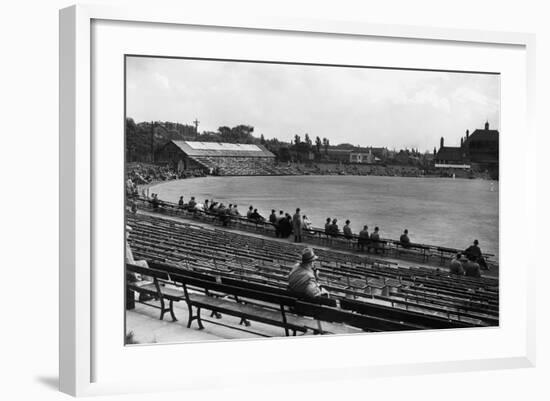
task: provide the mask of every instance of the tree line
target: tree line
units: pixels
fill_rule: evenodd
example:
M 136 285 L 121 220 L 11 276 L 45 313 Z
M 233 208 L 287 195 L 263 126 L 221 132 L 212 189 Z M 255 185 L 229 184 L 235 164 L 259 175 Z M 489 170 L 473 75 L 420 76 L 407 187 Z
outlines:
M 237 143 L 261 145 L 274 154 L 279 162 L 297 162 L 306 163 L 310 162 L 335 161 L 348 162 L 340 157 L 340 161 L 328 150 L 346 150 L 364 152 L 368 150 L 348 143 L 342 143 L 332 146 L 328 138 L 317 136 L 313 139 L 307 132 L 303 136 L 296 134 L 290 142 L 282 141 L 276 138 L 266 139 L 262 133 L 257 138 L 253 126 L 242 124 L 233 127 L 223 126 L 219 127 L 217 131 L 209 131 L 197 132 L 196 126 L 170 122 L 154 121 L 137 123 L 131 118 L 127 118 L 125 128 L 126 150 L 126 160 L 130 162 L 154 162 L 160 149 L 172 140 Z M 404 165 L 428 165 L 428 158 L 426 153 L 421 153 L 416 149 L 405 149 L 389 151 L 385 148 L 383 155 L 378 155 L 380 162 Z
M 209 131 L 197 132 L 195 126 L 176 123 L 155 121 L 137 123 L 131 118 L 127 118 L 125 127 L 126 149 L 127 161 L 154 162 L 156 153 L 171 140 L 187 140 L 209 142 L 220 142 L 262 145 L 274 154 L 280 162 L 294 161 L 321 160 L 323 156 L 328 157 L 328 150 L 330 145 L 329 138 L 315 137 L 315 145 L 306 132 L 303 141 L 300 135 L 295 135 L 294 141 L 289 142 L 281 141 L 275 138 L 266 140 L 262 133 L 259 138 L 254 135 L 254 127 L 243 124 L 234 127 L 222 126 L 216 131 Z

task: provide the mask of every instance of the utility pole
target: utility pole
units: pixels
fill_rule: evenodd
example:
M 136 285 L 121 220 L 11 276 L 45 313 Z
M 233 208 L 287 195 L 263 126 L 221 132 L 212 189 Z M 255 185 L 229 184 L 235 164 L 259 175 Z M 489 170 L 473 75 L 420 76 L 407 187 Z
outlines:
M 196 137 L 198 137 L 198 127 L 200 122 L 196 117 L 195 120 L 193 122 L 195 126 L 195 129 Z
M 151 133 L 150 144 L 151 158 L 151 162 L 153 162 L 153 164 L 155 160 L 154 153 L 154 123 L 155 122 L 151 121 Z

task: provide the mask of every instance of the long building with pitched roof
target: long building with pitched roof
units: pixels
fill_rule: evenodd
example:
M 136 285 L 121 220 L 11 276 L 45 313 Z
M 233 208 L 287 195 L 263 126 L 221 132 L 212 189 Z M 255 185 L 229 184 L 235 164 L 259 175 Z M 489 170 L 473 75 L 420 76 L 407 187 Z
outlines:
M 157 160 L 168 164 L 178 171 L 201 169 L 210 174 L 221 175 L 263 175 L 282 174 L 275 166 L 275 155 L 269 151 L 262 145 L 214 142 L 181 141 L 171 140 L 157 153 Z

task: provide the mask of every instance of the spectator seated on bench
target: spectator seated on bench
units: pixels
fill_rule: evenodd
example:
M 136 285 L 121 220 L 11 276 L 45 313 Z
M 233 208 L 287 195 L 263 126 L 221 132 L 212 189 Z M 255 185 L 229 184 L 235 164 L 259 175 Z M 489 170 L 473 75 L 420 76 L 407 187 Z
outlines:
M 316 234 L 314 233 L 316 232 L 312 231 L 312 226 L 310 221 L 306 215 L 304 213 L 303 218 L 302 224 L 303 226 L 303 230 L 307 233 L 312 234 Z
M 322 288 L 318 281 L 317 272 L 313 263 L 318 259 L 311 248 L 304 248 L 302 252 L 302 257 L 300 262 L 293 267 L 288 277 L 288 289 L 296 295 L 310 298 L 314 298 L 322 296 L 328 296 L 328 292 Z
M 330 217 L 326 219 L 326 223 L 324 227 L 325 233 L 328 237 L 331 233 L 331 219 Z
M 375 227 L 374 231 L 372 234 L 371 233 L 368 250 L 373 249 L 376 254 L 378 254 L 380 250 L 384 254 L 386 241 L 381 240 L 380 238 L 379 231 L 379 227 Z
M 191 212 L 195 212 L 197 209 L 197 203 L 194 196 L 193 195 L 187 205 L 187 210 Z
M 339 228 L 337 223 L 337 219 L 333 219 L 331 224 L 328 227 L 328 233 L 329 235 L 334 237 L 338 236 L 339 232 Z
M 364 224 L 363 230 L 360 231 L 358 238 L 358 246 L 360 251 L 363 252 L 367 246 L 367 250 L 368 249 L 369 241 L 370 237 L 368 231 L 368 226 Z
M 234 217 L 236 218 L 240 216 L 240 214 L 238 210 L 238 205 L 236 204 L 234 204 L 232 208 L 231 207 L 229 211 L 230 216 Z
M 350 225 L 350 220 L 346 220 L 345 225 L 343 228 L 343 232 L 344 236 L 347 240 L 351 240 L 353 238 L 353 234 Z
M 411 247 L 411 244 L 410 239 L 408 235 L 408 229 L 405 229 L 403 233 L 400 237 L 400 244 L 403 248 L 407 249 Z
M 252 213 L 248 216 L 248 219 L 256 223 L 260 223 L 265 221 L 265 218 L 259 214 L 258 210 L 256 209 L 254 209 Z
M 474 256 L 470 256 L 463 266 L 465 272 L 465 276 L 470 277 L 475 277 L 477 278 L 481 277 L 480 269 L 480 265 L 479 264 L 475 262 L 475 258 Z
M 463 266 L 463 264 L 467 262 L 467 260 L 461 253 L 457 253 L 456 258 L 450 261 L 450 274 L 456 276 L 463 276 L 465 273 Z
M 229 209 L 228 207 L 227 209 L 223 203 L 221 203 L 217 210 L 217 213 L 220 220 L 223 226 L 227 226 L 231 219 L 230 214 L 230 209 L 233 205 L 229 205 Z
M 155 211 L 159 209 L 162 204 L 160 200 L 158 198 L 158 194 L 154 193 L 153 192 L 150 202 L 152 206 Z

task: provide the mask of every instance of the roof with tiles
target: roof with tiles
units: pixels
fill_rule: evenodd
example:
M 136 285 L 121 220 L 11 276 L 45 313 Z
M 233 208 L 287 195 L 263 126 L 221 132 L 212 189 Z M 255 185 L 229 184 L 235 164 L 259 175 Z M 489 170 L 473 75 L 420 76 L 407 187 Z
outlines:
M 443 147 L 439 149 L 435 158 L 436 160 L 455 161 L 462 161 L 463 159 L 462 155 L 462 151 L 460 147 Z

